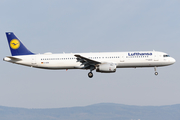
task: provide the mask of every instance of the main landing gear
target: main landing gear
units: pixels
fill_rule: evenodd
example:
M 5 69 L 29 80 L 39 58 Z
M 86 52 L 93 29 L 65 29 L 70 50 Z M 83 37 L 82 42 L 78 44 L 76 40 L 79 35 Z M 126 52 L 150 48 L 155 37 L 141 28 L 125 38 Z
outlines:
M 156 72 L 156 66 L 154 67 L 155 73 L 156 77 L 158 74 L 158 72 Z
M 95 66 L 90 66 L 90 72 L 88 73 L 88 77 L 91 78 L 93 77 L 93 73 L 92 72 L 95 68 Z

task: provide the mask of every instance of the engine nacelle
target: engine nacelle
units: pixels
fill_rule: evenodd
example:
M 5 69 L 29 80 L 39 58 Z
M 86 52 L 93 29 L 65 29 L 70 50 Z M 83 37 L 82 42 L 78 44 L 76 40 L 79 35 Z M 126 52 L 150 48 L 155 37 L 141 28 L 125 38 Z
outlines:
M 96 72 L 107 73 L 111 73 L 116 72 L 116 64 L 114 63 L 103 63 L 105 64 L 100 64 L 98 67 L 97 65 Z

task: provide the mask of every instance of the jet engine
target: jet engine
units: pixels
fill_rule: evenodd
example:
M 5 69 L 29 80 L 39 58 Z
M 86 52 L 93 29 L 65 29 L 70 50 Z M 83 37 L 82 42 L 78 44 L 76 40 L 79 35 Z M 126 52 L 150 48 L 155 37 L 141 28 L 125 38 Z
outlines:
M 96 72 L 107 73 L 111 73 L 116 72 L 116 64 L 114 63 L 103 63 L 105 64 L 101 64 L 96 67 Z

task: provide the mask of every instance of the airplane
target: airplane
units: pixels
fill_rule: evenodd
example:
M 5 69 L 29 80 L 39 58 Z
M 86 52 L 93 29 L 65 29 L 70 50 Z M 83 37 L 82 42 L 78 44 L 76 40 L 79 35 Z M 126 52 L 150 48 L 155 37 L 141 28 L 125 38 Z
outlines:
M 96 69 L 96 72 L 107 73 L 115 73 L 117 68 L 130 68 L 149 67 L 154 67 L 155 75 L 158 75 L 157 69 L 155 68 L 159 67 L 171 65 L 175 63 L 176 61 L 175 59 L 171 57 L 167 54 L 163 52 L 154 51 L 144 51 L 122 52 L 110 52 L 88 53 L 69 53 L 53 54 L 49 52 L 47 53 L 41 54 L 37 54 L 33 53 L 27 49 L 19 39 L 15 36 L 13 32 L 6 32 L 6 34 L 12 56 L 7 56 L 2 60 L 9 62 L 21 65 L 37 68 L 46 69 L 50 69 L 54 70 L 63 69 L 67 70 L 70 69 L 79 69 L 90 70 L 89 74 L 88 72 L 88 77 L 92 79 L 93 75 L 92 71 Z

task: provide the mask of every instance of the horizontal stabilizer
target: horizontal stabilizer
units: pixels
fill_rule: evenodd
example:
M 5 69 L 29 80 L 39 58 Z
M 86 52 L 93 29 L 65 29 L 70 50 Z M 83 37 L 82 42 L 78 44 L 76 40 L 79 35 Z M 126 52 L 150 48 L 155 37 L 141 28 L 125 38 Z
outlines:
M 5 61 L 21 61 L 22 59 L 11 56 L 8 56 L 3 59 Z

